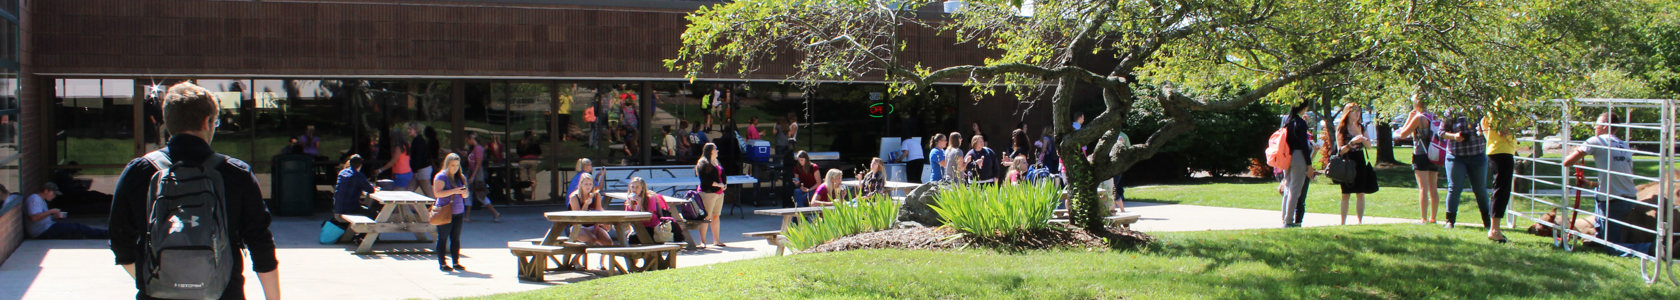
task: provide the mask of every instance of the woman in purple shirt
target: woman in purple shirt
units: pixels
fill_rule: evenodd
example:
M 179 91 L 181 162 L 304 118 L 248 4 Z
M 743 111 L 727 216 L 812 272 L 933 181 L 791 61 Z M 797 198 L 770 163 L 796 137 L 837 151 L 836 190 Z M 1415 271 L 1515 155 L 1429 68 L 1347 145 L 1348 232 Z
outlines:
M 436 225 L 437 237 L 435 252 L 442 271 L 462 271 L 466 270 L 459 262 L 460 239 L 463 214 L 465 210 L 465 198 L 469 192 L 465 185 L 465 178 L 461 172 L 460 155 L 451 153 L 444 159 L 442 171 L 435 175 L 432 182 L 433 194 L 437 198 L 434 207 L 448 206 L 454 209 L 450 224 Z M 445 262 L 446 254 L 455 261 L 453 268 Z

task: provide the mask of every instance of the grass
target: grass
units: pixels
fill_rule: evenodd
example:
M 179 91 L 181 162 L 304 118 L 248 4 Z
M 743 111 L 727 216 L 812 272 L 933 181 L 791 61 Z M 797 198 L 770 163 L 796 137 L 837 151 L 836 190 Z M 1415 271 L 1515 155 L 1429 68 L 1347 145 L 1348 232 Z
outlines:
M 1680 298 L 1680 290 L 1668 284 L 1645 285 L 1638 277 L 1637 260 L 1592 253 L 1566 252 L 1551 248 L 1546 238 L 1513 235 L 1511 244 L 1491 245 L 1474 229 L 1451 230 L 1407 224 L 1386 225 L 1177 233 L 1163 233 L 1159 244 L 1130 252 L 1063 250 L 1008 254 L 985 250 L 939 251 L 873 250 L 773 257 L 619 276 L 526 292 L 486 296 L 479 299 L 706 298 L 963 298 L 968 297 L 1054 299 L 1128 298 L 1401 299 L 1447 298 L 1664 299 Z

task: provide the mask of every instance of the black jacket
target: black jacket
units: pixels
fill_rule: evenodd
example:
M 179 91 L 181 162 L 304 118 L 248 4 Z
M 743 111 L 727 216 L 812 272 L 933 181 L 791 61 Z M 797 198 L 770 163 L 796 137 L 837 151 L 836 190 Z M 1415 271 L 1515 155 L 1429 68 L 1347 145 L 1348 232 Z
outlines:
M 258 273 L 270 272 L 276 269 L 275 246 L 270 229 L 271 217 L 262 198 L 258 183 L 245 162 L 229 156 L 225 164 L 217 167 L 223 178 L 229 230 L 229 240 L 233 249 L 247 248 L 251 255 L 252 270 Z M 151 177 L 158 170 L 144 157 L 131 160 L 118 179 L 109 219 L 111 241 L 110 245 L 117 264 L 136 264 L 147 258 L 143 245 L 148 215 L 148 193 Z M 169 139 L 165 148 L 160 150 L 176 161 L 203 161 L 215 152 L 205 140 L 191 135 L 175 135 Z M 228 286 L 223 295 L 222 299 L 244 299 L 242 272 L 244 261 L 242 252 L 234 251 L 234 265 Z M 136 289 L 142 288 L 136 281 Z M 142 290 L 141 298 L 145 298 Z

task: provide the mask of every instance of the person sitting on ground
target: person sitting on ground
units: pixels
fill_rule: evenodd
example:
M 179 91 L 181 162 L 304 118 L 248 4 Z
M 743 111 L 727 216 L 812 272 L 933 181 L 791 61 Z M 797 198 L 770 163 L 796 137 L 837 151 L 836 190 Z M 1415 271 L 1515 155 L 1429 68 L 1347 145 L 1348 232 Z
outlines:
M 362 156 L 353 154 L 349 158 L 337 176 L 333 197 L 335 218 L 339 215 L 349 214 L 356 215 L 375 216 L 374 212 L 367 208 L 362 200 L 364 194 L 379 192 L 378 188 L 372 185 L 364 174 L 360 170 L 364 162 Z
M 874 157 L 871 161 L 868 171 L 864 175 L 860 177 L 860 187 L 861 193 L 860 198 L 868 198 L 880 194 L 884 194 L 885 190 L 885 180 L 886 174 L 883 160 L 878 157 Z
M 845 191 L 844 187 L 841 183 L 842 172 L 837 169 L 829 169 L 824 179 L 823 183 L 817 186 L 811 199 L 810 206 L 816 207 L 827 206 L 833 206 L 835 203 L 844 198 Z
M 575 211 L 604 211 L 604 204 L 601 196 L 594 187 L 594 176 L 584 172 L 580 177 L 579 188 L 567 197 L 570 210 Z M 612 225 L 604 224 L 581 225 L 581 230 L 572 231 L 571 236 L 573 240 L 591 245 L 611 245 L 615 242 L 608 233 Z
M 1023 182 L 1029 166 L 1025 155 L 1016 155 L 1013 159 L 1006 177 L 1010 185 L 1017 185 Z
M 28 196 L 25 203 L 28 220 L 26 228 L 31 239 L 109 239 L 108 230 L 91 227 L 83 224 L 71 222 L 55 222 L 54 218 L 63 219 L 67 217 L 67 213 L 55 208 L 48 208 L 48 203 L 63 194 L 57 185 L 49 182 L 44 184 L 43 190 Z

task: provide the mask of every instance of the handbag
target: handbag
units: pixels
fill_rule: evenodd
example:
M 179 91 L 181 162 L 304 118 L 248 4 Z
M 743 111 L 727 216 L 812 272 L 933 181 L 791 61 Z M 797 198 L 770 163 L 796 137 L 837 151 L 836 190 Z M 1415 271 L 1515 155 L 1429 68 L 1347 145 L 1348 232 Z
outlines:
M 1329 163 L 1326 169 L 1326 176 L 1336 182 L 1344 182 L 1342 183 L 1354 182 L 1357 172 L 1357 162 L 1345 155 L 1338 154 L 1333 156 L 1329 159 Z
M 672 222 L 667 221 L 659 223 L 659 225 L 653 228 L 653 237 L 656 243 L 664 243 L 673 241 Z
M 446 225 L 451 223 L 451 218 L 453 214 L 453 205 L 436 205 L 431 211 L 429 217 L 429 223 L 432 225 Z

